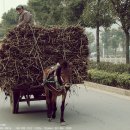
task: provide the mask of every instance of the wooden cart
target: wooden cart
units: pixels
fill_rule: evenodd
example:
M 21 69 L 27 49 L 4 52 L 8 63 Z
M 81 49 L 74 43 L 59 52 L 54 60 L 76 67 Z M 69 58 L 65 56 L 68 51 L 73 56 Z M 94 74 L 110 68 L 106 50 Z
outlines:
M 19 110 L 19 103 L 21 102 L 25 102 L 30 103 L 30 101 L 47 100 L 46 99 L 46 98 L 43 86 L 39 86 L 37 87 L 31 88 L 27 90 L 23 89 L 12 89 L 10 93 L 10 100 L 11 110 L 13 114 L 17 114 Z M 25 98 L 25 96 L 28 96 L 28 98 Z

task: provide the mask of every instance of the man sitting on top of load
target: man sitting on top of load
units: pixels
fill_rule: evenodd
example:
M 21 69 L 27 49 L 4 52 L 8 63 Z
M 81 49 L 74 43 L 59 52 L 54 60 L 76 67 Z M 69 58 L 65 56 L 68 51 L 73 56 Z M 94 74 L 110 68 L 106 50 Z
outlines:
M 21 26 L 19 25 L 28 24 L 33 24 L 32 15 L 30 12 L 26 11 L 22 5 L 20 5 L 16 7 L 16 10 L 19 15 L 19 18 L 17 27 Z

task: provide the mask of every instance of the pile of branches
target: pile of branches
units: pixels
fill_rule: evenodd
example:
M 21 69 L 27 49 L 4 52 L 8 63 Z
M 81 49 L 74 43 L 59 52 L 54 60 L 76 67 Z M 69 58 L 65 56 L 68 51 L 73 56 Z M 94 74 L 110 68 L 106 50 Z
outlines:
M 73 67 L 72 80 L 73 83 L 80 83 L 84 80 L 86 79 L 87 73 L 87 63 L 89 53 L 88 48 L 88 41 L 83 28 L 76 26 L 71 26 L 67 28 L 51 28 L 47 29 L 42 27 L 37 27 L 27 26 L 28 25 L 17 28 L 15 28 L 9 32 L 3 42 L 2 47 L 0 50 L 0 87 L 2 87 L 2 89 L 6 89 L 9 92 L 12 88 L 29 89 L 30 87 L 39 85 L 42 83 L 42 79 L 43 77 L 41 75 L 43 71 L 42 70 L 49 66 L 55 65 L 55 64 L 61 60 L 66 60 L 69 62 L 73 63 Z

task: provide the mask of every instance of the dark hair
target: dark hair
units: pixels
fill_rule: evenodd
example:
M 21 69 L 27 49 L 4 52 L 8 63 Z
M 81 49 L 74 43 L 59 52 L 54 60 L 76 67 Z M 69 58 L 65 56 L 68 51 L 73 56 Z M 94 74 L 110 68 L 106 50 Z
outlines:
M 21 5 L 18 5 L 16 8 L 16 10 L 23 9 L 25 8 Z

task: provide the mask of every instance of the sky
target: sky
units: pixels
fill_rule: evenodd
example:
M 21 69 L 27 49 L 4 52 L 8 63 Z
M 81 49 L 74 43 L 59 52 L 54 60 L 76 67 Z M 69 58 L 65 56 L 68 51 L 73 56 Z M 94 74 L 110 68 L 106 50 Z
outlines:
M 19 5 L 26 5 L 28 1 L 29 0 L 0 0 L 0 21 L 3 19 L 1 18 L 4 12 L 7 12 L 9 9 L 14 8 L 15 8 Z

